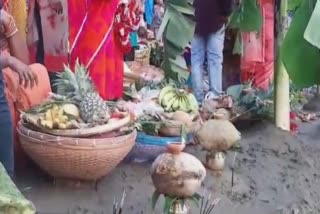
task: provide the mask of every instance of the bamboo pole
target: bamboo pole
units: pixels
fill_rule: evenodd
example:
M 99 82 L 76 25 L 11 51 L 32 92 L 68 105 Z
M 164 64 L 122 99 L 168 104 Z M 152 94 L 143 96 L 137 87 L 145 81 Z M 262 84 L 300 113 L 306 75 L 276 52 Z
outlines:
M 286 32 L 288 27 L 288 21 L 287 12 L 288 0 L 281 0 L 280 5 L 280 9 L 277 14 L 277 23 L 276 23 L 278 35 L 277 40 L 276 50 L 277 56 L 275 72 L 275 92 L 274 96 L 275 102 L 275 122 L 276 126 L 286 131 L 290 131 L 290 118 L 289 114 L 290 110 L 289 89 L 289 77 L 287 72 L 281 60 L 281 55 L 280 48 Z

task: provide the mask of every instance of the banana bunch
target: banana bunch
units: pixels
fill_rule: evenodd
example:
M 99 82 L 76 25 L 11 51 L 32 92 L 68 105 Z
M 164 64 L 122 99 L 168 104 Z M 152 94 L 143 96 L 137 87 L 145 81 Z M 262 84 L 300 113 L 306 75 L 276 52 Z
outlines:
M 197 112 L 199 108 L 198 102 L 193 94 L 188 92 L 185 90 L 181 89 L 177 89 L 172 86 L 165 86 L 161 91 L 159 95 L 158 101 L 160 105 L 164 108 L 164 110 L 168 112 L 183 111 L 188 113 L 193 112 Z
M 52 105 L 52 107 L 46 110 L 46 111 L 43 116 L 40 117 L 38 121 L 39 124 L 43 127 L 49 129 L 71 129 L 75 128 L 75 123 L 74 125 L 75 120 L 71 120 L 64 110 L 64 106 L 62 105 Z M 72 104 L 67 104 L 70 105 Z

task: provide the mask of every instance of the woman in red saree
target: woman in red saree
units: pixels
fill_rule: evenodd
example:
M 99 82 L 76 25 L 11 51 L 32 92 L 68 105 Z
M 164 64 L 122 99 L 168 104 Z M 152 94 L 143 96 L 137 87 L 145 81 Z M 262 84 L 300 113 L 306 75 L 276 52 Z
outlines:
M 140 20 L 139 15 L 141 8 L 137 1 L 133 0 L 126 1 L 112 0 L 68 0 L 69 30 L 69 35 L 71 63 L 73 67 L 77 58 L 89 69 L 90 75 L 101 97 L 106 100 L 112 100 L 121 98 L 123 93 L 123 76 L 124 54 L 130 50 L 130 46 L 129 35 L 131 31 L 135 29 Z
M 123 89 L 123 53 L 122 53 L 113 27 L 114 23 L 114 17 L 118 6 L 119 0 L 69 0 L 68 3 L 69 27 L 69 38 L 70 46 L 71 66 L 73 66 L 77 58 L 89 69 L 91 78 L 94 82 L 96 87 L 99 92 L 101 97 L 106 100 L 113 100 L 122 97 Z

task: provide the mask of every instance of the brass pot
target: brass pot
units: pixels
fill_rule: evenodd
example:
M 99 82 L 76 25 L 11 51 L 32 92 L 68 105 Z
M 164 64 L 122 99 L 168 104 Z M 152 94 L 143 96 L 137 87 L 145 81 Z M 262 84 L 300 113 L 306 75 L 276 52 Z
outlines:
M 212 153 L 208 153 L 206 157 L 206 164 L 209 169 L 216 171 L 223 171 L 225 166 L 225 154 L 222 152 L 216 152 Z

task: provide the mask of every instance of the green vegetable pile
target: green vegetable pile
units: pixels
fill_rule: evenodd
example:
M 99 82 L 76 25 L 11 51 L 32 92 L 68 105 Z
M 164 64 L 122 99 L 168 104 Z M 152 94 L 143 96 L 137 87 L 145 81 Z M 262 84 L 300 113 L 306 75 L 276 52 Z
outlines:
M 0 162 L 0 214 L 35 214 L 36 212 L 34 207 L 32 203 L 26 199 L 24 197 L 20 192 L 7 174 L 4 168 Z

